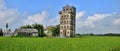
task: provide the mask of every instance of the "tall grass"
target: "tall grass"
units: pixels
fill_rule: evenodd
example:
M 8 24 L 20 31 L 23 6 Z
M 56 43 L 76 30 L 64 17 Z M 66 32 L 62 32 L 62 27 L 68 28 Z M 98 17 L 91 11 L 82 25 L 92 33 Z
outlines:
M 109 37 L 105 36 L 107 37 L 97 36 L 86 36 L 88 37 L 74 38 L 18 38 L 12 37 L 14 38 L 8 37 L 0 37 L 0 51 L 108 51 L 115 50 L 112 48 L 116 47 L 120 48 L 120 37 Z

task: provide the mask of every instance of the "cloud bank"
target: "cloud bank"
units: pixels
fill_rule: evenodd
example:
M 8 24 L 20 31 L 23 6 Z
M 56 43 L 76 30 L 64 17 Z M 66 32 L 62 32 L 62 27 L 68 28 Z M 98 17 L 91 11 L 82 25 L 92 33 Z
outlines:
M 117 25 L 120 25 L 120 20 L 119 17 L 120 19 L 119 14 L 115 13 L 117 14 L 112 13 L 108 14 L 101 14 L 103 13 L 99 14 L 101 13 L 98 14 L 96 13 L 92 15 L 86 16 L 87 14 L 86 15 L 85 11 L 80 11 L 82 12 L 78 12 L 76 16 L 76 25 L 77 31 L 75 32 L 80 33 L 97 33 L 95 34 L 103 33 L 120 33 L 119 30 L 120 30 L 120 26 Z

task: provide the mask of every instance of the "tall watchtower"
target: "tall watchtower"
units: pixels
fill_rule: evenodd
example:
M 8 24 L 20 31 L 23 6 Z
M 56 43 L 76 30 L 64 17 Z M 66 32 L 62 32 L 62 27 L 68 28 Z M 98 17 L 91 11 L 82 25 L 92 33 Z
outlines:
M 60 16 L 60 36 L 63 37 L 74 37 L 75 35 L 75 29 L 76 23 L 75 25 L 76 19 L 76 8 L 72 6 L 66 5 L 67 6 L 63 7 L 61 11 L 59 12 Z

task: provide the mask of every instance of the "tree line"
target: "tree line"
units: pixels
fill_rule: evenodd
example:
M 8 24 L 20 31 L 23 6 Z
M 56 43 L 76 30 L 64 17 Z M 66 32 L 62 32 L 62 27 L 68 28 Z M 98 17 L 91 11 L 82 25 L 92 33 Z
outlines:
M 120 36 L 120 33 L 112 33 L 100 34 L 89 33 L 85 34 L 78 34 L 80 33 L 76 34 L 76 36 Z
M 47 36 L 44 32 L 44 26 L 41 24 L 40 24 L 34 23 L 36 24 L 28 25 L 30 24 L 23 26 L 19 27 L 21 28 L 25 28 L 23 29 L 29 28 L 33 28 L 38 30 L 38 36 L 42 37 Z M 52 32 L 52 36 L 59 36 L 59 31 L 60 27 L 59 26 L 61 25 L 55 25 L 57 26 L 53 26 L 48 29 L 48 31 L 51 31 Z

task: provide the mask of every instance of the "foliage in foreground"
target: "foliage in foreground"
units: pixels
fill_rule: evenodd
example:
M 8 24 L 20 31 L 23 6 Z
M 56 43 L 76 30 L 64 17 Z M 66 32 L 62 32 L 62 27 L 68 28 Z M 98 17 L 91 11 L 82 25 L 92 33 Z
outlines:
M 99 36 L 83 36 L 79 38 L 20 38 L 16 37 L 18 38 L 12 37 L 14 38 L 8 37 L 0 37 L 0 51 L 114 51 L 118 50 L 119 51 L 120 43 L 120 37 L 111 37 L 103 36 L 105 37 Z

